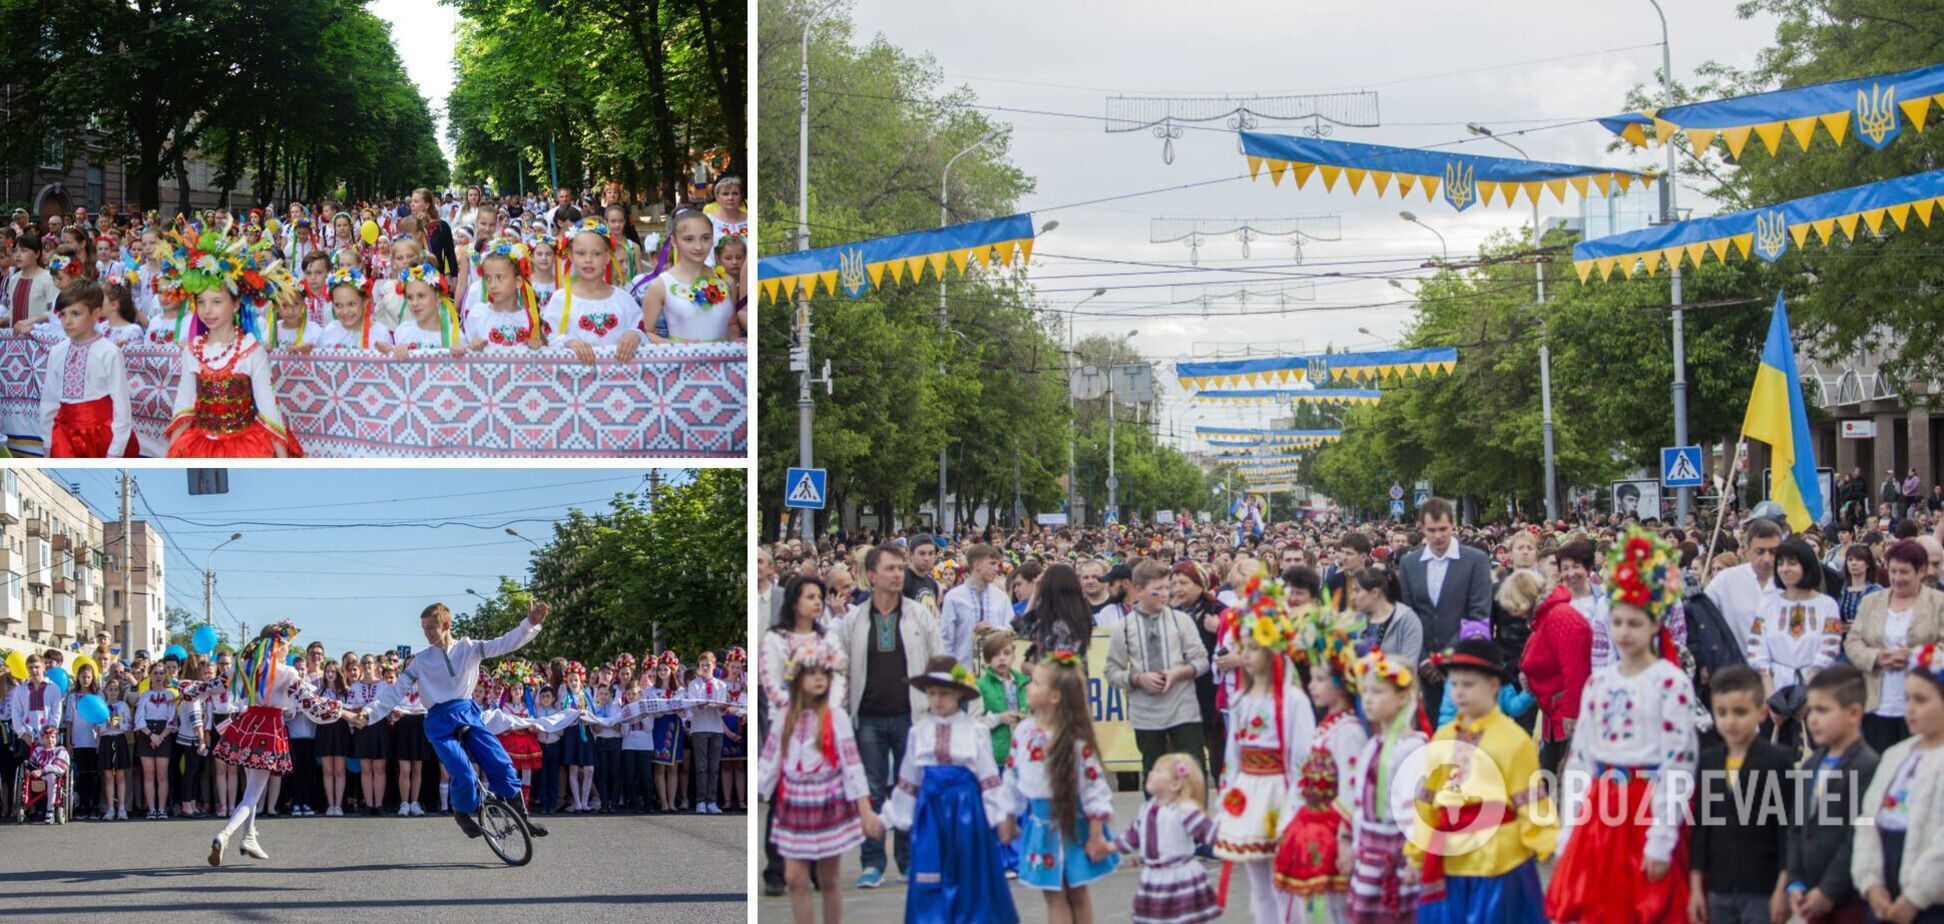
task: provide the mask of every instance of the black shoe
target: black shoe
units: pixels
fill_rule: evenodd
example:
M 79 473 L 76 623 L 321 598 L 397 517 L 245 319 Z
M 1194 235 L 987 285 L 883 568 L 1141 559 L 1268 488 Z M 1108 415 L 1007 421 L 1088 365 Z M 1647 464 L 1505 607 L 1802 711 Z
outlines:
M 764 895 L 773 897 L 783 895 L 786 890 L 785 883 L 781 880 L 775 880 L 765 877 L 764 884 Z
M 467 837 L 475 839 L 481 837 L 483 833 L 471 815 L 455 809 L 451 813 L 461 830 L 465 833 Z
M 546 837 L 549 833 L 547 829 L 533 821 L 529 816 L 523 800 L 517 799 L 507 800 L 514 812 L 526 826 L 534 837 Z

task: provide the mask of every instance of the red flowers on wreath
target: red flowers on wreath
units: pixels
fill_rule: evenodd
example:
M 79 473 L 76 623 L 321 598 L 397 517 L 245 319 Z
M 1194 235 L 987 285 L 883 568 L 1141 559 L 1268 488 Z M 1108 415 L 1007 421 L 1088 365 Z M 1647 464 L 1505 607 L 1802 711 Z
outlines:
M 1635 565 L 1645 562 L 1652 553 L 1652 546 L 1647 538 L 1637 535 L 1630 538 L 1626 543 L 1625 552 L 1626 561 Z
M 1222 808 L 1233 817 L 1240 817 L 1246 809 L 1247 803 L 1247 797 L 1238 789 L 1231 789 L 1222 797 Z

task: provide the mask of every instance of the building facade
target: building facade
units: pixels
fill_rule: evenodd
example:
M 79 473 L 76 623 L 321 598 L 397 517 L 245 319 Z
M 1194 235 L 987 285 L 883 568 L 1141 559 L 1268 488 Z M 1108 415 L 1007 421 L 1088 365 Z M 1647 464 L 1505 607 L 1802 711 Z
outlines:
M 109 568 L 110 561 L 120 562 L 119 524 L 115 524 L 115 542 L 111 545 L 103 523 L 67 485 L 38 469 L 0 469 L 0 650 L 72 649 L 106 629 L 120 645 L 122 613 L 109 614 L 110 603 L 120 603 L 120 572 Z M 135 532 L 134 567 L 140 570 L 136 585 L 147 598 L 137 593 L 134 619 L 137 647 L 163 637 L 161 547 L 153 531 L 141 522 Z M 111 572 L 114 576 L 115 598 L 107 594 Z
M 137 650 L 160 651 L 168 646 L 165 610 L 164 549 L 160 534 L 145 521 L 132 519 L 128 544 L 123 544 L 121 522 L 108 521 L 103 525 L 104 544 L 111 553 L 107 558 L 105 577 L 105 621 L 113 645 L 124 651 Z M 124 592 L 124 563 L 127 567 L 128 591 Z

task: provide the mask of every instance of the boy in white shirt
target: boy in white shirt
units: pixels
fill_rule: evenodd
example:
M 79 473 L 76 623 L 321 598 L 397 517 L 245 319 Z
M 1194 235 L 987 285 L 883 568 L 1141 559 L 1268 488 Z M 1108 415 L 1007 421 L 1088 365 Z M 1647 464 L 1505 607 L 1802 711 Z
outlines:
M 693 750 L 692 769 L 694 776 L 692 787 L 696 814 L 721 814 L 718 798 L 720 760 L 726 727 L 722 719 L 727 706 L 728 684 L 714 677 L 715 657 L 712 651 L 705 650 L 698 655 L 695 677 L 686 687 L 685 696 L 691 700 L 705 701 L 706 705 L 695 705 L 690 712 L 690 742 Z

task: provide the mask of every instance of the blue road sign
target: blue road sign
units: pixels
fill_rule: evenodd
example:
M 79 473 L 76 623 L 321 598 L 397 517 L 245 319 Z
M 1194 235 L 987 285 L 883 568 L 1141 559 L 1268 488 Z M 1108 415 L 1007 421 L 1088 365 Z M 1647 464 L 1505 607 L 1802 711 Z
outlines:
M 1405 507 L 1404 502 L 1400 499 L 1395 499 L 1390 502 L 1390 516 L 1395 519 L 1400 519 L 1404 517 L 1405 513 Z
M 1705 482 L 1702 465 L 1701 446 L 1665 446 L 1661 451 L 1661 482 L 1665 488 L 1687 488 L 1702 487 Z
M 821 468 L 792 468 L 788 469 L 785 485 L 785 504 L 787 508 L 813 509 L 824 510 L 826 503 L 826 470 Z

